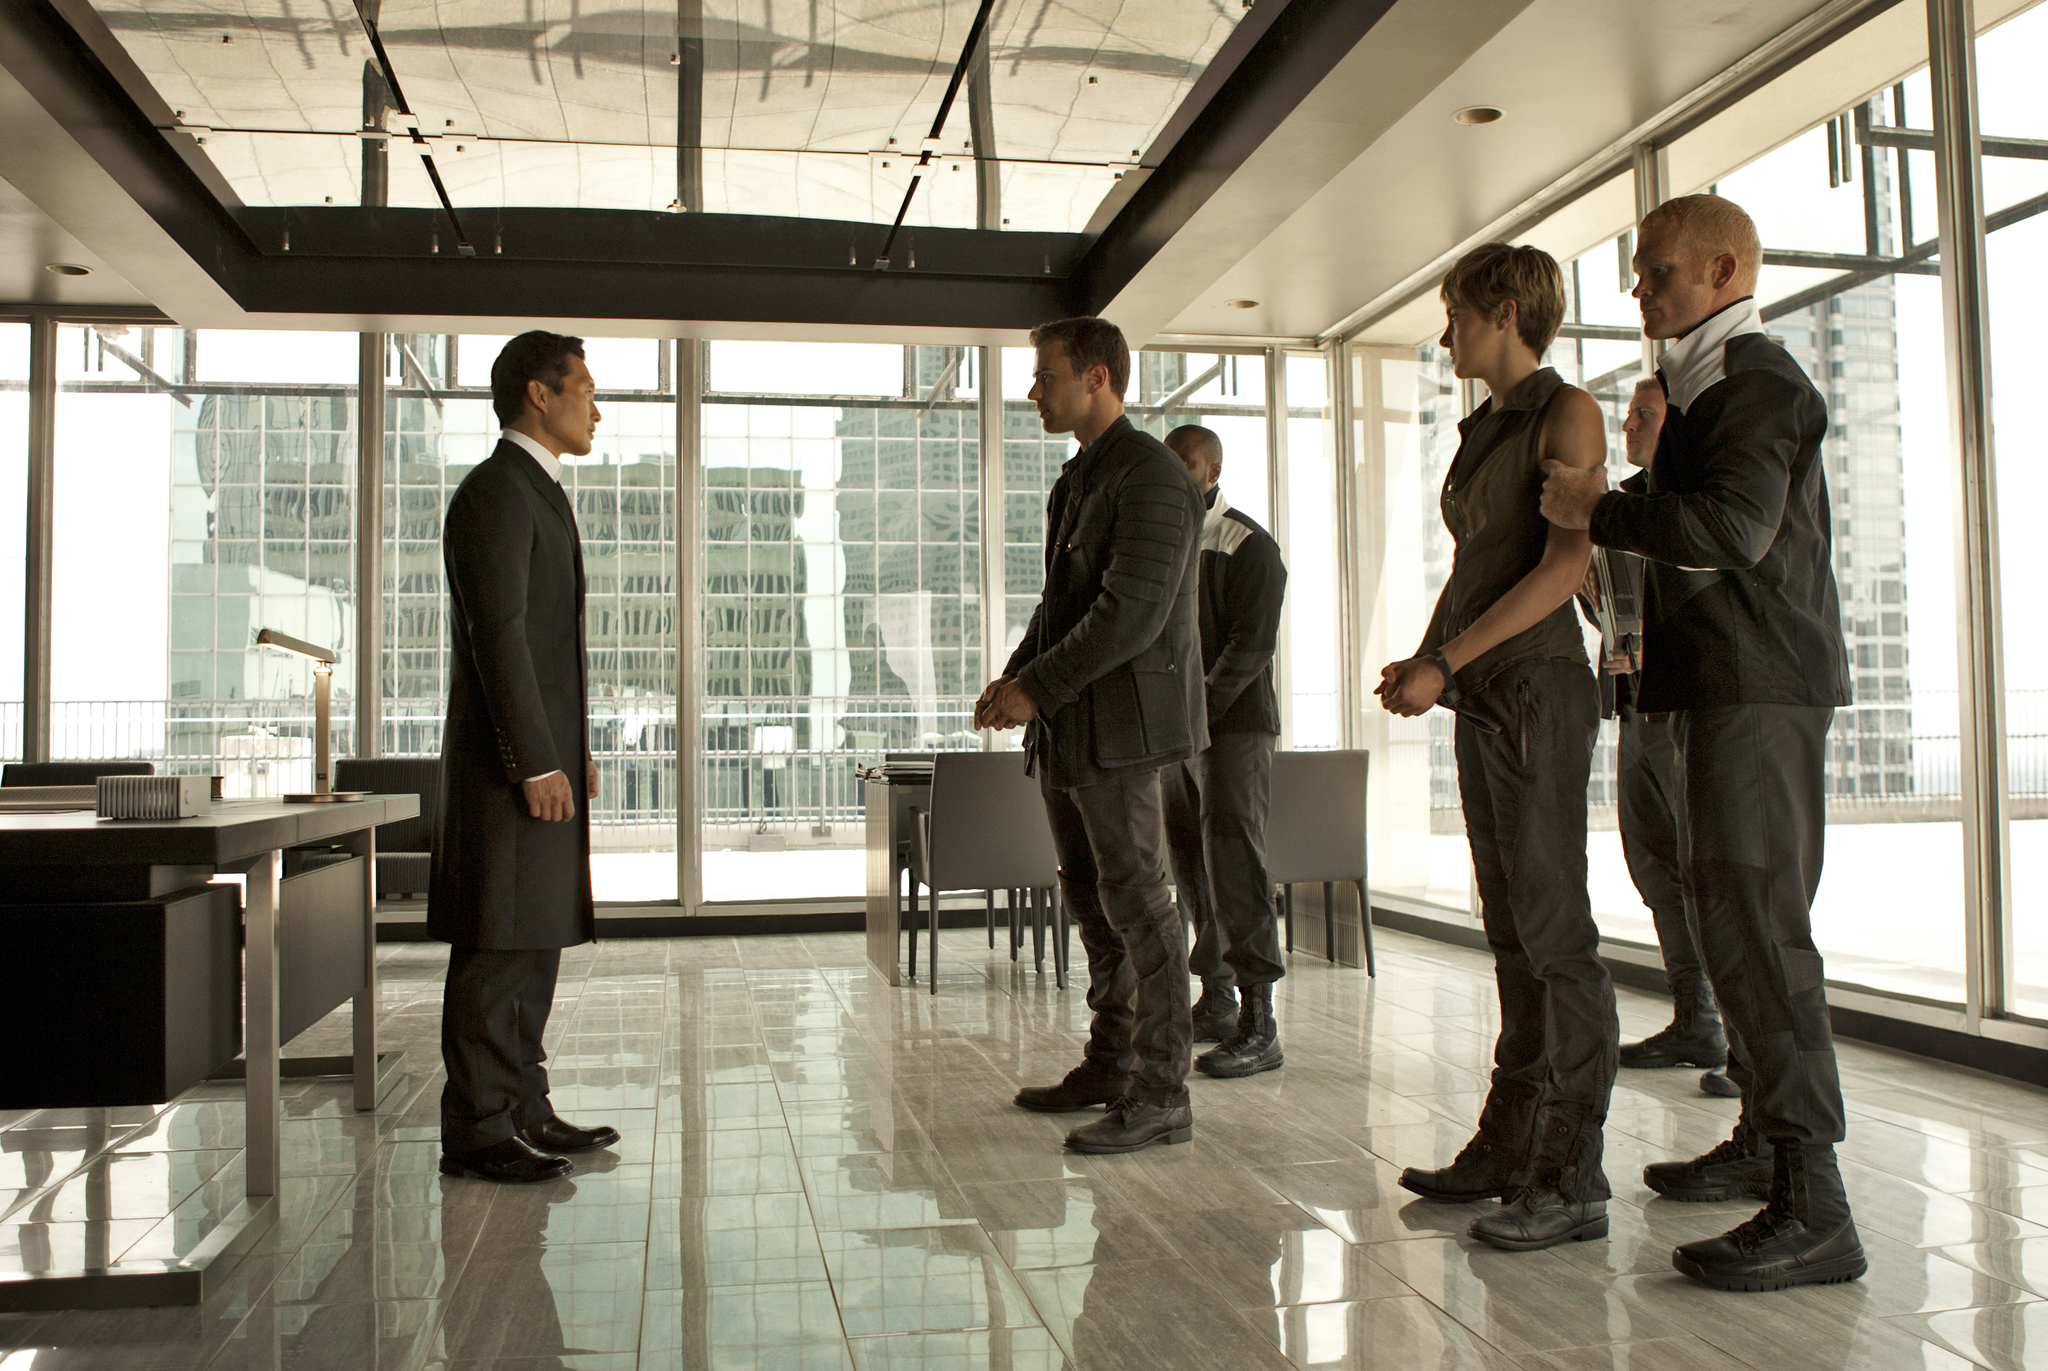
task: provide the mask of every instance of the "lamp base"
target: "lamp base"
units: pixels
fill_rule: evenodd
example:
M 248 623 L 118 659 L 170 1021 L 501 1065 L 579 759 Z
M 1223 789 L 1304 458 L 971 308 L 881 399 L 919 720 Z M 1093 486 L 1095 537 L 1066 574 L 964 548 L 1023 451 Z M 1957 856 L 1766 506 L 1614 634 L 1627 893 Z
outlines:
M 366 791 L 329 791 L 331 792 L 289 793 L 281 796 L 282 802 L 290 804 L 317 804 L 358 802 L 368 797 L 372 792 Z

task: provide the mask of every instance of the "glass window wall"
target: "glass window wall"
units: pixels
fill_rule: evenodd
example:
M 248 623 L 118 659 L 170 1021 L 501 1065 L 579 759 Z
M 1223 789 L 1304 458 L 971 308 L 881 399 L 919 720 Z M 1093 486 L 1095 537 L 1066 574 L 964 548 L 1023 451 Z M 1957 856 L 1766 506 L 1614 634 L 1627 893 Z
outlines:
M 2000 154 L 1995 141 L 1987 145 L 1984 166 L 1987 210 L 1996 496 L 2001 516 L 2001 586 L 2013 924 L 2011 1012 L 2035 1019 L 2048 1019 L 2048 645 L 2038 628 L 2042 616 L 2031 595 L 2033 552 L 2026 514 L 2048 503 L 2048 470 L 2037 457 L 2039 420 L 2028 401 L 2048 356 L 2039 320 L 2048 312 L 2048 287 L 2040 267 L 2048 248 L 2048 162 Z M 2047 137 L 2036 88 L 2040 59 L 2048 50 L 2048 9 L 2033 9 L 1981 38 L 1978 45 L 1980 122 L 1986 140 Z
M 255 633 L 266 626 L 335 649 L 334 755 L 352 752 L 356 335 L 201 331 L 68 325 L 59 329 L 52 588 L 52 754 L 58 758 L 138 757 L 172 773 L 219 772 L 229 796 L 265 796 L 312 789 L 313 717 L 310 662 L 255 646 Z
M 710 343 L 702 460 L 703 884 L 707 902 L 858 896 L 864 885 L 863 801 L 854 767 L 889 753 L 980 747 L 970 713 L 985 678 L 982 655 L 980 441 L 976 388 L 979 351 L 961 348 L 730 344 Z
M 585 612 L 591 747 L 600 775 L 600 795 L 592 806 L 592 887 L 600 902 L 658 902 L 676 899 L 675 408 L 671 344 L 658 340 L 586 339 L 585 356 L 597 385 L 601 418 L 591 454 L 564 459 L 561 480 L 577 512 L 586 572 Z M 500 430 L 488 393 L 490 367 L 507 338 L 482 336 L 394 335 L 386 348 L 384 618 L 385 749 L 391 755 L 438 755 L 447 688 L 449 640 L 440 541 L 446 505 L 467 474 L 494 451 Z
M 20 516 L 0 521 L 0 761 L 20 759 L 23 739 L 24 633 L 26 522 Z M 26 508 L 29 341 L 30 327 L 27 323 L 0 322 L 0 510 L 20 511 Z

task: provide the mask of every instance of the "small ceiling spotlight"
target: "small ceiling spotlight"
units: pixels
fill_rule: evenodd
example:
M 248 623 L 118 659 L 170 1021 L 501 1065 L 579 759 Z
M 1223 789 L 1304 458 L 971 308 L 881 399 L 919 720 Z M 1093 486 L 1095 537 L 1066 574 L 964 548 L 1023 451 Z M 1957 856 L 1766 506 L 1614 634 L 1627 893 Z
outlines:
M 1462 108 L 1454 112 L 1452 116 L 1456 122 L 1470 126 L 1478 126 L 1492 123 L 1504 118 L 1504 113 L 1500 108 L 1488 105 L 1474 105 Z
M 54 274 L 69 277 L 84 277 L 92 274 L 92 268 L 80 264 L 59 262 L 47 264 L 45 269 Z
M 1246 310 L 1256 308 L 1262 303 L 1258 300 L 1247 298 L 1236 298 L 1224 302 L 1226 307 L 1234 309 Z

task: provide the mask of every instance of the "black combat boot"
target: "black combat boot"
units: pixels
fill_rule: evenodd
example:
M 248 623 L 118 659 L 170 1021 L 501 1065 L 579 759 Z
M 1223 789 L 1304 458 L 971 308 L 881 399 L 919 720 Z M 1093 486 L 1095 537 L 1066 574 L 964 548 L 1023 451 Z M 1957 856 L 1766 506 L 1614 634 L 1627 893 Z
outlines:
M 1728 1045 L 1714 998 L 1703 976 L 1692 976 L 1673 981 L 1674 1019 L 1666 1028 L 1640 1042 L 1621 1044 L 1618 1063 L 1624 1068 L 1651 1069 L 1685 1065 L 1714 1069 L 1722 1068 L 1727 1061 Z
M 1273 986 L 1269 984 L 1244 987 L 1242 994 L 1243 1003 L 1234 1032 L 1217 1047 L 1202 1054 L 1194 1062 L 1195 1069 L 1215 1078 L 1243 1077 L 1281 1067 L 1284 1061 L 1273 1010 Z
M 1477 1132 L 1449 1166 L 1433 1170 L 1410 1167 L 1403 1170 L 1398 1182 L 1405 1188 L 1430 1200 L 1455 1203 L 1497 1198 L 1519 1185 L 1528 1161 L 1537 1097 L 1533 1087 L 1494 1084 L 1481 1113 Z
M 1739 1121 L 1731 1137 L 1703 1155 L 1690 1159 L 1649 1164 L 1643 1171 L 1644 1184 L 1665 1198 L 1688 1202 L 1711 1202 L 1745 1197 L 1765 1200 L 1770 1194 L 1773 1170 L 1771 1145 L 1757 1136 L 1745 1117 Z
M 1699 1080 L 1699 1087 L 1702 1094 L 1719 1098 L 1739 1098 L 1741 1093 L 1740 1087 L 1731 1079 L 1725 1070 L 1719 1069 L 1704 1071 Z
M 1717 1289 L 1734 1291 L 1775 1291 L 1797 1285 L 1841 1283 L 1864 1276 L 1868 1266 L 1849 1208 L 1832 1146 L 1773 1140 L 1774 1167 L 1767 1208 L 1722 1236 L 1680 1245 L 1673 1253 L 1674 1268 Z
M 1609 1232 L 1606 1204 L 1610 1191 L 1600 1163 L 1603 1142 L 1601 1128 L 1583 1104 L 1553 1103 L 1538 1111 L 1528 1181 L 1497 1209 L 1474 1220 L 1468 1234 L 1495 1247 L 1516 1251 L 1538 1250 L 1566 1242 L 1604 1238 Z
M 1204 977 L 1202 994 L 1192 1008 L 1193 1040 L 1197 1042 L 1223 1042 L 1236 1031 L 1240 1009 L 1232 977 Z

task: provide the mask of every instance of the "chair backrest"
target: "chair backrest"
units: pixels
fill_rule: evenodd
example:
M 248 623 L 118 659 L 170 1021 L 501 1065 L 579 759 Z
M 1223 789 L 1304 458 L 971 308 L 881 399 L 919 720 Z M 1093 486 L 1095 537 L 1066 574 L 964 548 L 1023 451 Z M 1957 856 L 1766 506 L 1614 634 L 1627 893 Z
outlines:
M 91 760 L 34 763 L 22 762 L 8 763 L 0 774 L 0 787 L 27 786 L 65 786 L 94 784 L 101 776 L 138 776 L 155 774 L 153 763 L 145 761 L 115 760 Z
M 928 883 L 935 890 L 1009 889 L 1047 887 L 1056 883 L 1058 863 L 1038 781 L 1025 774 L 1026 756 L 1020 752 L 941 752 L 934 759 L 934 776 L 930 796 L 932 869 Z
M 334 761 L 333 784 L 335 789 L 367 791 L 378 794 L 416 794 L 420 800 L 420 814 L 415 818 L 394 821 L 376 827 L 375 840 L 379 852 L 431 852 L 433 825 L 440 792 L 441 775 L 439 758 L 345 758 Z
M 1274 758 L 1271 805 L 1267 829 L 1267 866 L 1274 882 L 1284 884 L 1366 880 L 1366 806 L 1368 754 L 1362 751 L 1278 752 Z

